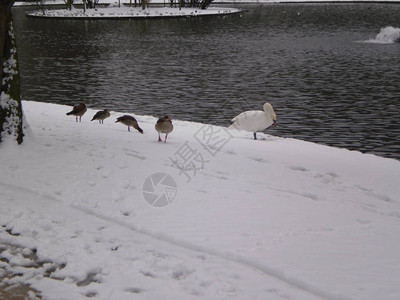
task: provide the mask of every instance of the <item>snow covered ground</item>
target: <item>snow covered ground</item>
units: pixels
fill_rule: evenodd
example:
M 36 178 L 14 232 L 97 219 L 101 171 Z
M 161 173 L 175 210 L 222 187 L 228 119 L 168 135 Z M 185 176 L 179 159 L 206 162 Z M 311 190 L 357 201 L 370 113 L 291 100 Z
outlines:
M 122 113 L 113 112 L 102 124 L 90 121 L 96 110 L 88 110 L 80 123 L 65 114 L 71 107 L 33 102 L 23 102 L 25 114 L 31 129 L 23 145 L 17 146 L 9 141 L 0 145 L 0 268 L 17 275 L 3 280 L 3 284 L 28 283 L 47 299 L 175 299 L 398 299 L 400 292 L 400 161 L 296 140 L 260 134 L 265 140 L 253 141 L 251 133 L 232 131 L 211 125 L 173 120 L 174 128 L 166 143 L 157 143 L 156 116 L 136 116 L 144 135 L 115 121 Z

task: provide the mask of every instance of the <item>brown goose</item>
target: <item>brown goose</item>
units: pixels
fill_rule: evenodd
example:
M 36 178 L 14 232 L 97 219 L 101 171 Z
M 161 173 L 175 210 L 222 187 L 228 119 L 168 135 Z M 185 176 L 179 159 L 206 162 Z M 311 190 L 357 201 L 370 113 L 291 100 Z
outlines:
M 96 120 L 98 120 L 100 124 L 103 124 L 104 123 L 104 119 L 108 118 L 109 116 L 110 118 L 110 111 L 109 113 L 108 109 L 106 109 L 102 111 L 98 111 L 94 116 L 91 121 Z
M 136 119 L 133 117 L 129 115 L 124 115 L 122 116 L 117 118 L 116 124 L 118 122 L 119 122 L 127 126 L 128 126 L 128 131 L 130 131 L 130 127 L 133 127 L 141 133 L 143 134 L 143 131 L 139 126 Z
M 87 110 L 86 105 L 83 103 L 79 103 L 73 107 L 72 111 L 71 111 L 65 114 L 68 115 L 72 115 L 76 116 L 76 122 L 78 122 L 78 116 L 79 118 L 79 122 L 81 122 L 81 119 L 83 115 L 84 115 Z
M 172 132 L 173 131 L 173 127 L 172 120 L 167 116 L 162 116 L 164 117 L 160 117 L 155 125 L 155 128 L 158 133 L 158 142 L 162 142 L 162 140 L 160 135 L 163 133 L 165 134 L 165 138 L 164 142 L 166 143 L 167 138 L 168 134 Z

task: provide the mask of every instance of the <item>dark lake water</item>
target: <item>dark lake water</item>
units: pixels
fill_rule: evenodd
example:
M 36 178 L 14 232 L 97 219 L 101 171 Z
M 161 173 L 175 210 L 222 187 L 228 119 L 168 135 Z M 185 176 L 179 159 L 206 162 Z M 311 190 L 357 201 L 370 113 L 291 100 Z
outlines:
M 368 4 L 280 4 L 241 6 L 247 11 L 239 15 L 182 19 L 134 20 L 47 20 L 24 17 L 24 8 L 13 8 L 22 77 L 23 98 L 27 100 L 72 105 L 82 100 L 91 108 L 105 108 L 142 115 L 169 115 L 174 119 L 188 120 L 228 126 L 232 117 L 244 110 L 261 109 L 264 102 L 272 103 L 278 117 L 278 127 L 264 131 L 276 136 L 289 137 L 400 159 L 400 43 L 387 43 L 365 42 L 375 39 L 382 29 L 392 25 L 395 31 L 400 29 L 400 4 Z

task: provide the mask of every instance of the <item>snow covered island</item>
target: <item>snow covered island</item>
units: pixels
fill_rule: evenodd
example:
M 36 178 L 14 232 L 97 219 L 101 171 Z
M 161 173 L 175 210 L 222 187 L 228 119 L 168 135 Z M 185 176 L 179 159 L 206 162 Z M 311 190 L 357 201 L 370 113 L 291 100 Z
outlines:
M 86 9 L 86 10 L 74 8 L 70 10 L 66 9 L 49 9 L 30 11 L 26 13 L 26 16 L 31 17 L 54 18 L 83 19 L 100 19 L 141 18 L 160 18 L 183 17 L 189 17 L 236 14 L 242 12 L 242 10 L 238 8 L 214 7 L 210 7 L 206 9 L 181 7 L 181 9 L 174 7 L 148 7 L 144 10 L 140 7 L 134 7 L 123 6 L 119 7 L 107 7 L 92 9 Z
M 253 140 L 252 133 L 240 132 L 212 125 L 173 120 L 174 127 L 166 143 L 159 143 L 155 125 L 158 117 L 134 115 L 143 130 L 143 134 L 114 121 L 125 113 L 112 111 L 103 124 L 91 120 L 97 110 L 88 109 L 79 123 L 66 114 L 72 107 L 24 101 L 23 106 L 30 129 L 23 144 L 19 146 L 10 141 L 0 144 L 0 292 L 21 289 L 22 284 L 31 286 L 25 293 L 29 299 L 86 299 L 116 300 L 133 299 L 365 299 L 397 299 L 400 294 L 400 161 L 292 139 L 260 134 L 261 140 Z

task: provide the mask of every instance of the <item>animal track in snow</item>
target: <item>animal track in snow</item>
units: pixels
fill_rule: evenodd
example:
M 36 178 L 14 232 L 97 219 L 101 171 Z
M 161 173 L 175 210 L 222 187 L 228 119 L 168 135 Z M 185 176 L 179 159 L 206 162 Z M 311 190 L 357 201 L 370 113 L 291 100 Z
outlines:
M 296 171 L 300 171 L 304 172 L 309 171 L 307 168 L 299 166 L 292 166 L 288 168 L 291 168 L 289 169 Z
M 325 184 L 336 183 L 336 181 L 339 177 L 336 173 L 332 172 L 329 172 L 325 174 L 321 174 L 319 173 L 314 176 L 316 178 L 320 178 L 322 182 L 323 183 Z
M 128 210 L 124 211 L 121 211 L 121 214 L 126 217 L 130 216 L 132 213 L 132 211 Z
M 367 225 L 372 223 L 372 221 L 368 219 L 356 219 L 356 223 L 357 222 L 363 225 Z
M 100 272 L 89 272 L 86 276 L 86 278 L 76 283 L 78 287 L 87 286 L 93 282 L 100 283 L 101 283 L 101 280 L 98 279 L 97 276 L 99 273 Z
M 394 202 L 389 196 L 382 194 L 380 194 L 372 192 L 367 192 L 366 194 L 379 200 L 386 202 Z
M 187 277 L 195 271 L 194 269 L 190 269 L 184 266 L 176 266 L 171 275 L 172 278 L 178 280 L 179 280 L 183 279 Z
M 264 159 L 265 158 L 259 157 L 248 157 L 248 158 L 257 162 L 265 163 L 269 163 L 269 161 Z
M 364 192 L 365 192 L 365 194 L 369 196 L 385 202 L 395 202 L 392 198 L 384 194 L 380 194 L 375 192 L 371 189 L 367 188 L 357 185 L 355 185 L 356 188 Z
M 136 188 L 136 186 L 129 181 L 125 181 L 123 184 L 123 188 L 126 190 L 135 190 Z
M 140 271 L 140 273 L 144 275 L 146 277 L 156 278 L 155 277 L 155 276 L 152 272 L 148 271 Z
M 127 148 L 123 149 L 126 155 L 129 156 L 137 158 L 143 160 L 148 159 L 140 153 L 136 151 L 129 149 L 125 149 Z
M 131 287 L 130 288 L 126 288 L 125 291 L 126 292 L 130 293 L 137 294 L 141 293 L 143 290 L 139 288 Z

